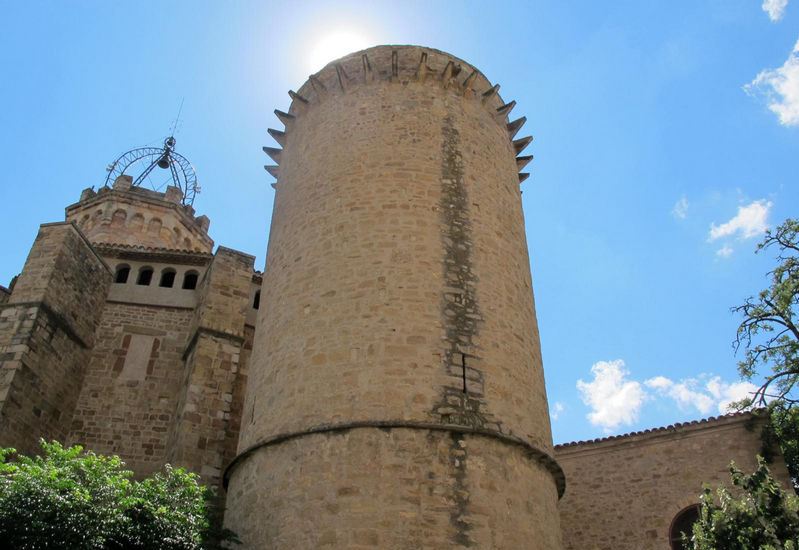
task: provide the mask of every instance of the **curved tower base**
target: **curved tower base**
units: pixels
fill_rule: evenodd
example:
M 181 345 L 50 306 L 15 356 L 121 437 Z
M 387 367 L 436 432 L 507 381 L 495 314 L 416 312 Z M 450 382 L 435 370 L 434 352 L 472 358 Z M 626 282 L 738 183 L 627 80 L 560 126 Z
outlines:
M 487 434 L 461 433 L 446 429 L 363 427 L 338 429 L 287 438 L 253 449 L 232 471 L 227 507 L 236 511 L 226 525 L 236 531 L 249 548 L 296 549 L 369 547 L 385 549 L 454 548 L 558 549 L 561 545 L 557 505 L 558 489 L 551 472 L 521 443 Z

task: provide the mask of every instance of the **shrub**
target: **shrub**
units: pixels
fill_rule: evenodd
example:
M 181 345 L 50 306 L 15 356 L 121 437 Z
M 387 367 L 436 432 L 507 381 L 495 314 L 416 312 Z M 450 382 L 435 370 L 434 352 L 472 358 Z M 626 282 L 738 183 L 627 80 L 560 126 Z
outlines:
M 198 476 L 179 468 L 165 467 L 163 471 L 137 482 L 118 456 L 107 457 L 84 451 L 80 446 L 65 448 L 56 442 L 42 442 L 43 456 L 29 457 L 17 454 L 13 449 L 0 449 L 0 540 L 8 547 L 22 550 L 77 549 L 128 550 L 193 550 L 223 548 L 225 542 L 238 543 L 235 535 L 228 531 L 215 529 L 216 523 L 212 520 L 211 491 L 200 484 Z

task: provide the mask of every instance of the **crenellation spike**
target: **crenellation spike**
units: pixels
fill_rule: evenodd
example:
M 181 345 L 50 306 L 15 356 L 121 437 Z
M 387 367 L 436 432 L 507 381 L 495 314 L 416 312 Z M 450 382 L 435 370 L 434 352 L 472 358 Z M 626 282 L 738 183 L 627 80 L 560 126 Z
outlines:
M 272 138 L 279 144 L 283 147 L 285 144 L 285 136 L 286 136 L 285 132 L 270 128 L 268 128 L 267 131 Z
M 279 166 L 273 165 L 265 165 L 264 167 L 267 172 L 271 175 L 277 179 L 279 175 Z
M 515 151 L 517 155 L 523 151 L 529 144 L 533 139 L 532 135 L 522 138 L 513 141 L 513 146 Z
M 343 93 L 346 93 L 348 86 L 349 82 L 349 78 L 345 71 L 343 67 L 340 63 L 336 63 L 335 68 L 338 80 L 339 85 Z
M 449 82 L 453 75 L 454 68 L 455 66 L 453 61 L 448 61 L 448 62 L 443 71 L 441 77 L 441 81 L 445 89 L 447 87 Z
M 517 167 L 518 170 L 522 170 L 528 163 L 534 159 L 533 155 L 528 155 L 530 156 L 520 156 L 516 157 L 516 161 Z
M 323 97 L 327 95 L 327 89 L 323 82 L 315 75 L 309 76 L 309 80 L 314 90 L 319 97 Z
M 520 184 L 526 180 L 530 175 L 530 173 L 519 173 L 518 176 L 519 182 Z
M 392 52 L 391 81 L 395 82 L 398 80 L 399 74 L 398 53 L 395 49 Z
M 477 70 L 473 70 L 463 83 L 461 87 L 462 91 L 463 91 L 464 95 L 470 94 L 472 91 L 471 87 L 476 78 L 477 78 L 478 74 Z
M 274 113 L 282 123 L 286 126 L 291 123 L 295 120 L 295 115 L 291 114 L 275 109 Z
M 282 149 L 270 147 L 262 147 L 263 151 L 279 165 L 280 160 L 280 156 Z
M 428 55 L 427 52 L 422 52 L 421 57 L 416 73 L 416 80 L 423 83 L 426 79 L 428 71 L 427 64 L 427 59 Z
M 497 110 L 497 114 L 501 116 L 505 116 L 509 114 L 516 105 L 516 101 L 514 100 L 501 106 Z
M 526 117 L 522 117 L 507 124 L 507 129 L 511 138 L 512 140 L 521 128 L 526 122 Z
M 306 98 L 300 95 L 294 91 L 293 90 L 289 90 L 288 94 L 292 100 L 296 100 L 302 103 L 307 105 L 309 102 Z
M 362 56 L 362 60 L 364 79 L 364 83 L 371 83 L 374 79 L 374 75 L 367 54 L 363 53 Z
M 491 100 L 498 92 L 500 88 L 500 84 L 496 84 L 488 90 L 482 93 L 482 100 L 483 104 Z

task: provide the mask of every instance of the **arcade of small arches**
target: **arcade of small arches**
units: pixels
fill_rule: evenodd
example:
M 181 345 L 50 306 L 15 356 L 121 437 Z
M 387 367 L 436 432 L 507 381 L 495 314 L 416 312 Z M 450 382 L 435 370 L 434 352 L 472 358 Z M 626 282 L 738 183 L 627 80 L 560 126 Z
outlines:
M 150 286 L 153 280 L 153 276 L 155 272 L 154 268 L 150 266 L 143 266 L 138 269 L 135 279 L 135 284 L 141 286 Z M 173 288 L 175 283 L 177 272 L 174 268 L 166 267 L 161 270 L 160 273 L 158 286 L 162 288 Z M 114 284 L 127 284 L 131 279 L 131 266 L 127 264 L 120 264 L 115 268 Z M 184 273 L 182 283 L 180 288 L 186 290 L 196 290 L 199 274 L 196 270 L 189 270 Z
M 152 266 L 146 265 L 139 267 L 135 274 L 135 277 L 131 277 L 133 269 L 128 263 L 121 263 L 116 266 L 114 274 L 114 284 L 120 285 L 134 283 L 138 286 L 151 286 L 153 282 L 156 270 Z M 158 287 L 163 288 L 172 288 L 176 285 L 177 271 L 174 267 L 165 267 L 160 270 L 158 278 Z M 183 273 L 183 277 L 180 287 L 183 290 L 196 290 L 199 278 L 199 273 L 195 270 L 191 269 Z M 259 309 L 260 305 L 260 290 L 257 290 L 253 297 L 251 305 L 253 309 Z
M 165 243 L 188 250 L 202 251 L 200 247 L 192 243 L 191 235 L 185 235 L 179 227 L 168 228 L 164 226 L 163 221 L 160 217 L 154 216 L 147 219 L 142 213 L 138 212 L 129 217 L 128 211 L 119 207 L 113 213 L 109 222 L 103 220 L 104 211 L 100 208 L 92 214 L 84 214 L 78 224 L 83 231 L 89 232 L 97 226 L 104 225 L 116 229 L 125 229 L 128 233 L 147 234 L 162 239 Z

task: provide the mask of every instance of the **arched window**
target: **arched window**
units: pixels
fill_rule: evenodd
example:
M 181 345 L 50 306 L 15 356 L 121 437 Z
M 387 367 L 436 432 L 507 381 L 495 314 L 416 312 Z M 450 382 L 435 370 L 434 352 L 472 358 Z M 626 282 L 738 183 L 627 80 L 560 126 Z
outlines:
M 114 283 L 123 284 L 127 283 L 129 277 L 130 271 L 130 267 L 126 264 L 122 264 L 117 266 L 114 279 Z
M 182 287 L 184 289 L 195 289 L 197 285 L 198 279 L 198 273 L 195 271 L 188 271 L 184 276 Z
M 170 268 L 166 268 L 161 272 L 161 276 L 159 284 L 160 287 L 169 288 L 173 288 L 174 284 L 176 273 L 174 269 Z
M 157 218 L 152 218 L 148 224 L 148 232 L 152 234 L 159 235 L 162 227 L 162 223 L 161 219 Z
M 133 215 L 129 224 L 130 231 L 136 232 L 140 232 L 144 225 L 144 217 L 141 213 L 137 213 Z
M 150 267 L 142 267 L 139 271 L 137 281 L 137 285 L 149 286 L 151 282 L 153 274 L 153 269 Z
M 259 308 L 260 303 L 261 291 L 260 290 L 256 291 L 256 292 L 254 296 L 253 304 L 252 308 L 258 310 Z
M 123 209 L 118 209 L 113 213 L 112 217 L 112 221 L 111 225 L 115 227 L 120 227 L 124 226 L 127 218 L 127 212 Z
M 672 522 L 669 532 L 670 545 L 672 550 L 687 550 L 692 546 L 689 544 L 683 544 L 682 535 L 684 532 L 689 541 L 692 535 L 692 526 L 699 518 L 700 505 L 694 504 L 683 509 L 676 515 Z

